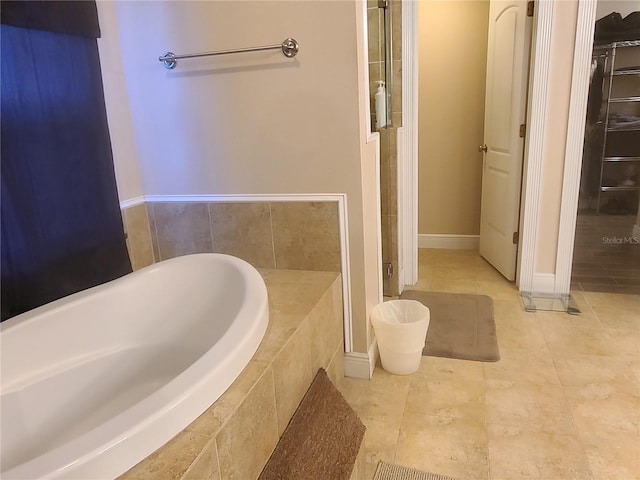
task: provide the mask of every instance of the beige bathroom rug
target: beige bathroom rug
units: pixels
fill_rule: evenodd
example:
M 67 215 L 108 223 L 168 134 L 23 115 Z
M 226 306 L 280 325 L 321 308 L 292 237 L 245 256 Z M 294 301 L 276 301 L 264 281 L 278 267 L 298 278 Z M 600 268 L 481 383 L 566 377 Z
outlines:
M 462 294 L 406 290 L 399 298 L 419 301 L 430 309 L 430 320 L 423 355 L 478 361 L 494 362 L 500 360 L 496 327 L 494 319 L 493 300 L 485 295 Z

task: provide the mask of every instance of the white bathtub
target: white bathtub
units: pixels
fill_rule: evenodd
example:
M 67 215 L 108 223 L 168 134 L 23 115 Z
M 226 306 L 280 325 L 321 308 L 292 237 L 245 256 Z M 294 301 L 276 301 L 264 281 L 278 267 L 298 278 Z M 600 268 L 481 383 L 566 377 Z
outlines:
M 253 267 L 238 258 L 217 254 L 196 254 L 161 262 L 106 284 L 72 295 L 3 322 L 0 328 L 1 364 L 1 476 L 4 480 L 48 478 L 91 479 L 111 479 L 121 474 L 160 447 L 207 409 L 229 386 L 251 359 L 265 333 L 268 322 L 267 292 L 263 279 Z

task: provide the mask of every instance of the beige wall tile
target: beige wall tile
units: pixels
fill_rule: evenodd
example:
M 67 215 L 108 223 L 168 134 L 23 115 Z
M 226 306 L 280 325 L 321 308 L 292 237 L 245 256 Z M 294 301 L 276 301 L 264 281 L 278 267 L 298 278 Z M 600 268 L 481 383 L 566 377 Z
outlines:
M 303 322 L 298 329 L 291 337 L 273 362 L 273 369 L 278 426 L 278 434 L 282 435 L 292 416 L 310 385 L 313 377 L 311 367 L 311 330 L 308 322 Z
M 213 252 L 212 245 L 209 215 L 206 203 L 170 202 L 156 202 L 150 204 L 152 207 L 158 246 L 159 259 L 163 260 L 187 254 Z
M 186 472 L 183 476 L 181 480 L 221 480 L 218 459 L 217 448 L 215 438 L 212 438 Z
M 279 437 L 277 424 L 273 375 L 270 368 L 262 377 L 251 391 L 236 413 L 222 429 L 216 438 L 218 449 L 221 477 L 225 480 L 251 480 L 257 478 L 276 445 Z
M 327 369 L 337 346 L 343 344 L 342 325 L 341 316 L 337 319 L 336 310 L 334 307 L 334 294 L 335 282 L 331 290 L 327 291 L 306 319 L 311 325 L 311 346 L 312 368 L 314 372 L 321 368 Z
M 240 375 L 216 402 L 212 405 L 185 429 L 208 436 L 215 436 L 222 426 L 233 414 L 246 397 L 255 383 L 265 372 L 269 366 L 267 362 L 256 360 L 254 357 L 243 370 Z
M 141 204 L 123 210 L 123 214 L 127 236 L 127 243 L 133 270 L 137 270 L 154 263 L 154 257 L 151 237 L 150 224 L 147 212 L 146 204 Z
M 367 8 L 368 34 L 368 56 L 369 62 L 376 62 L 380 61 L 382 57 L 381 52 L 380 29 L 381 19 L 380 10 L 377 8 Z
M 393 79 L 392 92 L 392 113 L 402 113 L 402 62 L 399 58 L 392 61 L 392 73 Z
M 266 361 L 273 361 L 287 341 L 334 283 L 339 276 L 332 272 L 307 272 L 288 270 L 272 270 L 265 280 L 269 294 L 270 323 L 265 336 L 254 358 Z
M 341 344 L 336 350 L 326 370 L 329 378 L 339 390 L 344 377 L 344 348 Z
M 172 440 L 124 474 L 118 480 L 156 480 L 161 477 L 164 480 L 169 480 L 180 479 L 203 449 L 210 439 L 209 437 L 192 432 L 184 431 L 177 435 Z
M 392 39 L 393 45 L 392 56 L 393 60 L 400 60 L 402 57 L 402 4 L 401 0 L 391 0 L 392 20 Z
M 276 268 L 283 269 L 337 271 L 341 270 L 338 211 L 336 202 L 279 202 L 271 204 L 275 253 L 276 259 Z
M 254 203 L 212 203 L 208 205 L 211 221 L 211 228 L 213 243 L 214 252 L 229 254 L 243 259 L 257 268 L 274 268 L 275 264 L 271 226 L 270 205 L 264 201 Z

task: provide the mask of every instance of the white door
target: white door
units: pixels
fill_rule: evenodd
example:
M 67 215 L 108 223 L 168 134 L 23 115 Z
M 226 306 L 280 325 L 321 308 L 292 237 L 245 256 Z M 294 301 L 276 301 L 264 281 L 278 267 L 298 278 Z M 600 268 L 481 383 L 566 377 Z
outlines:
M 510 281 L 515 279 L 517 246 L 514 242 L 514 235 L 518 229 L 524 139 L 520 135 L 520 126 L 525 124 L 527 80 L 531 23 L 527 16 L 527 2 L 516 0 L 491 0 L 490 12 L 486 88 L 484 141 L 486 146 L 483 162 L 480 237 L 479 253 Z

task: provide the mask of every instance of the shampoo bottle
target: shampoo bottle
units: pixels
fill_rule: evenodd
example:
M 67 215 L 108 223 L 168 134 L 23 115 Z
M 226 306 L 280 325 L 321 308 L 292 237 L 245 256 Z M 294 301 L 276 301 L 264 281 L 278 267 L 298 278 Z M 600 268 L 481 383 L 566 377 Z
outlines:
M 380 129 L 386 127 L 387 123 L 386 104 L 386 100 L 385 81 L 377 81 L 378 87 L 375 97 L 376 124 L 376 129 Z

